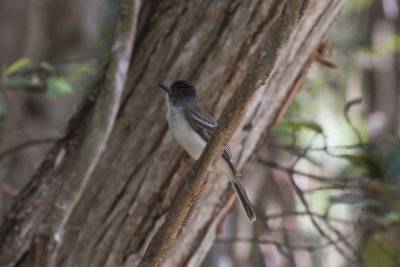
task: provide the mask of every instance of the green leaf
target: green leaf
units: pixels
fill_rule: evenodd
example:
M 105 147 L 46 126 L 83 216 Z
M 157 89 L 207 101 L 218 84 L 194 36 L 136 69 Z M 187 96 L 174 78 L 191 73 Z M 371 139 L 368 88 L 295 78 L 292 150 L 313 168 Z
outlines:
M 281 122 L 281 124 L 287 127 L 291 127 L 297 129 L 295 130 L 300 130 L 301 128 L 305 128 L 309 130 L 313 131 L 317 133 L 323 133 L 323 130 L 321 126 L 314 122 L 298 118 L 292 118 L 290 119 L 286 119 Z
M 40 65 L 43 69 L 47 70 L 50 73 L 54 75 L 55 75 L 56 72 L 54 67 L 48 62 L 47 61 L 43 61 L 43 63 L 42 61 Z
M 386 228 L 392 226 L 399 226 L 400 224 L 400 214 L 399 212 L 391 211 L 384 215 L 367 212 L 366 213 L 365 211 L 364 216 L 375 223 L 380 225 L 381 226 Z
M 335 157 L 342 158 L 347 160 L 352 164 L 362 167 L 364 167 L 369 164 L 369 159 L 366 157 L 362 155 L 350 154 L 337 154 L 339 155 L 335 155 Z
M 53 76 L 49 78 L 46 81 L 47 88 L 46 95 L 50 97 L 54 97 L 67 93 L 71 93 L 73 90 L 71 86 L 65 77 L 59 76 Z
M 94 68 L 88 65 L 82 65 L 73 71 L 67 76 L 68 80 L 70 80 L 74 79 L 83 74 L 95 75 L 97 72 L 98 71 Z
M 15 72 L 24 67 L 30 66 L 32 63 L 30 59 L 28 58 L 23 58 L 15 62 L 4 71 L 3 76 L 4 77 L 6 77 L 10 75 Z
M 320 167 L 321 167 L 322 164 L 316 159 L 306 154 L 305 155 L 303 150 L 295 149 L 290 149 L 290 148 L 286 150 L 291 154 L 297 157 L 301 157 L 309 162 L 315 166 Z
M 380 176 L 382 175 L 381 170 L 379 163 L 365 155 L 353 154 L 336 154 L 338 155 L 334 155 L 334 157 L 341 158 L 348 160 L 351 164 L 365 169 L 368 170 L 369 174 L 373 175 L 374 176 Z
M 293 137 L 293 133 L 292 130 L 287 127 L 284 126 L 280 123 L 273 129 L 274 133 L 274 135 L 278 135 L 280 137 L 287 137 L 291 138 Z
M 368 238 L 363 249 L 363 253 L 364 261 L 367 267 L 376 267 L 380 266 L 385 267 L 394 267 L 399 266 L 397 258 L 397 248 L 396 244 L 382 233 L 375 233 L 368 237 Z

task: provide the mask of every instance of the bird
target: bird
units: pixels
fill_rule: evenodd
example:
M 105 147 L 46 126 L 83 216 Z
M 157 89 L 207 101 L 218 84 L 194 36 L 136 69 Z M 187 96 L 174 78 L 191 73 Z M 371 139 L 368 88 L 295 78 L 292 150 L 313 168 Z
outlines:
M 169 86 L 161 83 L 159 85 L 165 92 L 166 102 L 167 106 L 166 119 L 174 137 L 186 152 L 195 160 L 199 158 L 218 125 L 215 119 L 201 107 L 197 99 L 195 86 L 191 82 L 184 80 L 177 80 Z M 233 162 L 231 152 L 227 145 L 221 157 L 217 162 L 217 166 L 228 178 L 246 214 L 248 219 L 252 223 L 257 219 L 253 208 L 245 190 L 240 181 L 240 174 L 236 169 Z

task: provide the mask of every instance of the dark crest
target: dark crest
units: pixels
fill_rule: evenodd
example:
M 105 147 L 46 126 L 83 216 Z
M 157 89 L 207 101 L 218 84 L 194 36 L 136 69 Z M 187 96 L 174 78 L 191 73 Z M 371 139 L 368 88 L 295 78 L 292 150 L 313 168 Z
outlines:
M 188 81 L 182 80 L 177 80 L 179 81 L 175 81 L 170 87 L 170 94 L 171 96 L 180 97 L 196 97 L 196 90 L 193 84 Z

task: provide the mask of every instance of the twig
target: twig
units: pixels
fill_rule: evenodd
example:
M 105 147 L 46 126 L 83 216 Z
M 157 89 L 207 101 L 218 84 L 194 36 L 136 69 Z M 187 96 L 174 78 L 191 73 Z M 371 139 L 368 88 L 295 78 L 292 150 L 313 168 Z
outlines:
M 273 15 L 271 22 L 276 23 L 272 30 L 271 35 L 266 44 L 257 61 L 246 76 L 242 84 L 238 89 L 225 109 L 219 122 L 219 126 L 204 150 L 194 169 L 190 174 L 191 178 L 181 191 L 179 191 L 172 204 L 165 221 L 158 230 L 149 245 L 139 266 L 144 267 L 157 267 L 163 265 L 167 257 L 174 247 L 176 242 L 190 218 L 198 202 L 201 193 L 205 186 L 208 169 L 216 163 L 224 148 L 238 127 L 245 115 L 246 111 L 258 89 L 267 81 L 276 65 L 282 51 L 293 31 L 303 16 L 306 8 L 308 7 L 309 0 L 302 1 L 280 1 Z
M 355 233 L 353 231 L 352 233 L 332 241 L 333 242 L 327 242 L 323 244 L 319 245 L 311 246 L 313 245 L 300 245 L 286 244 L 286 243 L 271 239 L 266 239 L 244 238 L 236 237 L 238 238 L 232 238 L 216 239 L 216 242 L 221 243 L 225 243 L 242 242 L 246 242 L 264 244 L 269 244 L 277 246 L 284 247 L 291 250 L 303 250 L 308 251 L 312 253 L 318 250 L 334 245 L 338 243 L 343 242 L 351 236 L 351 235 Z
M 221 243 L 226 243 L 228 244 L 236 242 L 246 242 L 251 243 L 268 244 L 285 247 L 289 249 L 296 250 L 303 250 L 310 251 L 318 249 L 319 246 L 296 245 L 289 245 L 279 241 L 271 239 L 264 239 L 246 238 L 242 238 L 239 237 L 235 238 L 217 238 L 214 242 Z M 328 246 L 330 245 L 332 244 L 328 244 Z
M 343 250 L 343 249 L 336 244 L 321 227 L 312 215 L 312 213 L 305 198 L 303 193 L 296 183 L 292 175 L 289 175 L 291 183 L 293 187 L 301 202 L 306 210 L 307 215 L 308 214 L 312 224 L 321 236 L 329 241 L 329 243 L 332 243 L 336 249 L 342 256 L 344 258 L 350 262 L 354 264 L 358 264 L 358 262 L 349 257 Z
M 343 219 L 337 218 L 332 218 L 312 212 L 308 213 L 309 212 L 299 211 L 284 211 L 286 212 L 277 213 L 262 215 L 260 216 L 265 220 L 271 220 L 280 218 L 284 217 L 297 216 L 311 216 L 316 217 L 320 219 L 330 221 L 353 225 L 357 224 L 357 222 L 354 222 Z
M 323 230 L 312 214 L 311 210 L 306 200 L 303 192 L 297 184 L 293 176 L 293 173 L 289 173 L 289 179 L 296 193 L 304 207 L 312 224 L 320 235 L 324 238 L 335 247 L 336 251 L 344 258 L 353 264 L 357 265 L 361 259 L 356 259 L 359 261 L 356 261 L 347 255 L 343 249 Z M 299 160 L 307 154 L 310 147 L 316 135 L 314 134 L 310 140 L 308 144 L 301 154 L 296 158 L 291 167 L 292 170 L 299 161 Z M 342 235 L 339 236 L 342 238 Z
M 311 146 L 312 142 L 316 135 L 314 134 L 307 146 L 307 147 L 303 149 L 301 154 L 297 157 L 290 168 L 284 168 L 284 170 L 288 172 L 290 181 L 296 193 L 303 205 L 306 210 L 305 214 L 309 215 L 311 222 L 315 228 L 321 236 L 329 241 L 329 244 L 332 244 L 341 256 L 353 264 L 357 265 L 362 262 L 362 258 L 360 254 L 355 250 L 341 233 L 328 222 L 328 220 L 323 220 L 330 230 L 335 233 L 338 237 L 348 249 L 350 249 L 357 259 L 355 260 L 347 255 L 343 249 L 335 242 L 329 236 L 321 227 L 315 219 L 315 215 L 316 214 L 312 213 L 304 196 L 304 192 L 300 189 L 295 181 L 293 176 L 294 172 L 293 170 L 295 166 L 299 161 L 302 158 L 307 154 Z M 326 177 L 320 178 L 322 177 L 314 176 L 312 178 L 322 181 L 327 181 Z M 347 117 L 347 112 L 348 108 L 347 107 L 345 112 L 347 121 L 350 123 Z M 328 153 L 327 149 L 326 151 L 327 146 L 324 146 L 324 150 Z M 362 141 L 359 137 L 359 145 Z
M 289 168 L 292 169 L 297 165 L 297 164 L 300 160 L 301 159 L 306 156 L 307 152 L 308 154 L 309 148 L 310 148 L 313 141 L 318 134 L 316 133 L 314 133 L 311 138 L 308 144 L 305 149 L 304 148 L 300 155 L 298 155 L 292 164 L 293 165 Z
M 46 255 L 49 259 L 49 266 L 57 266 L 59 248 L 65 245 L 63 235 L 71 217 L 77 205 L 88 188 L 89 181 L 98 177 L 93 177 L 93 173 L 105 149 L 115 123 L 127 77 L 136 33 L 141 0 L 122 0 L 119 6 L 119 12 L 114 41 L 109 62 L 102 69 L 97 82 L 88 92 L 81 103 L 80 107 L 69 121 L 64 137 L 58 141 L 38 170 L 32 180 L 19 195 L 13 207 L 4 220 L 0 228 L 0 266 L 14 266 L 26 255 L 31 248 L 33 238 L 39 234 L 53 237 L 46 246 Z M 44 225 L 51 225 L 51 227 L 41 227 Z M 58 165 L 57 170 L 52 167 Z
M 322 151 L 320 152 L 327 152 L 328 150 L 337 149 L 354 149 L 361 148 L 365 146 L 372 144 L 370 143 L 356 143 L 358 144 L 341 145 L 331 146 L 315 147 L 311 147 L 307 150 L 309 151 L 316 152 Z M 305 149 L 303 148 L 298 146 L 286 145 L 273 144 L 269 144 L 269 147 L 280 149 L 291 150 L 300 151 Z
M 298 170 L 288 167 L 286 167 L 276 162 L 263 159 L 259 159 L 259 162 L 268 166 L 272 168 L 282 170 L 290 174 L 295 174 L 311 178 L 312 179 L 317 180 L 323 182 L 338 182 L 338 181 L 342 182 L 346 182 L 350 181 L 350 177 L 334 177 L 311 174 Z
M 115 123 L 120 106 L 123 92 L 128 75 L 129 66 L 134 45 L 141 2 L 140 0 L 124 0 L 120 2 L 114 39 L 110 59 L 110 63 L 105 74 L 105 81 L 102 89 L 96 101 L 88 126 L 88 130 L 84 137 L 83 143 L 78 151 L 74 165 L 75 171 L 70 173 L 67 179 L 75 187 L 69 186 L 63 187 L 56 202 L 61 204 L 66 208 L 62 209 L 53 209 L 49 217 L 52 218 L 53 231 L 52 235 L 57 234 L 61 236 L 61 241 L 66 226 L 76 206 L 86 190 L 95 168 L 106 148 L 107 142 L 110 136 Z M 55 266 L 59 250 L 63 243 L 53 239 L 53 249 L 50 262 L 51 266 Z
M 0 153 L 0 162 L 6 157 L 25 148 L 36 145 L 53 143 L 54 142 L 58 140 L 58 137 L 47 137 L 49 138 L 37 139 L 29 140 L 27 141 L 10 148 L 9 148 L 4 151 Z
M 340 190 L 351 189 L 355 190 L 360 189 L 360 185 L 350 185 L 352 186 L 341 184 L 332 184 L 334 185 L 326 186 L 322 186 L 314 188 L 303 190 L 303 193 L 308 193 L 306 194 L 313 193 L 318 191 L 335 190 Z
M 360 133 L 353 123 L 352 122 L 349 116 L 348 112 L 353 105 L 360 104 L 362 100 L 362 98 L 357 98 L 347 102 L 347 103 L 344 109 L 344 115 L 347 122 L 350 126 L 355 134 L 356 134 L 359 144 L 362 144 L 362 138 Z
M 343 238 L 343 244 L 349 249 L 350 249 L 355 256 L 357 258 L 358 262 L 362 263 L 363 261 L 363 259 L 360 253 L 348 242 L 347 238 L 345 238 L 343 234 L 333 226 L 329 223 L 331 222 L 325 220 L 324 222 L 331 231 L 335 233 L 335 235 L 339 238 Z

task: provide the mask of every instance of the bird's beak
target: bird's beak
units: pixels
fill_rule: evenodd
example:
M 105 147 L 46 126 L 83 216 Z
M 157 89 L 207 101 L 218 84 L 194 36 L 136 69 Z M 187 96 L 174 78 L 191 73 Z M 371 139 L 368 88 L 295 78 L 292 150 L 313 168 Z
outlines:
M 169 94 L 170 90 L 169 86 L 163 84 L 159 84 L 159 86 Z

